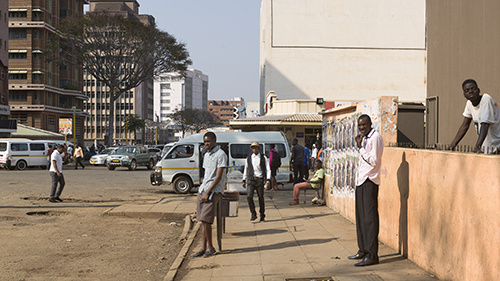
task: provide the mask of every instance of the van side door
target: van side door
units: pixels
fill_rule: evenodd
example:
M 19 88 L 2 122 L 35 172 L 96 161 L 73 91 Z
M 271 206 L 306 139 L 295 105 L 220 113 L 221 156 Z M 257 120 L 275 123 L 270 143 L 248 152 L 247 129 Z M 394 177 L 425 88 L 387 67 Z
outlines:
M 162 169 L 164 174 L 174 175 L 180 173 L 185 174 L 191 177 L 193 184 L 199 184 L 199 171 L 197 158 L 198 154 L 195 150 L 195 146 L 192 144 L 180 144 L 171 149 L 167 155 L 163 158 L 162 163 Z
M 30 162 L 32 162 L 27 164 L 30 166 L 45 166 L 47 162 L 46 151 L 47 151 L 46 144 L 42 142 L 31 142 L 30 144 L 29 142 L 30 154 Z

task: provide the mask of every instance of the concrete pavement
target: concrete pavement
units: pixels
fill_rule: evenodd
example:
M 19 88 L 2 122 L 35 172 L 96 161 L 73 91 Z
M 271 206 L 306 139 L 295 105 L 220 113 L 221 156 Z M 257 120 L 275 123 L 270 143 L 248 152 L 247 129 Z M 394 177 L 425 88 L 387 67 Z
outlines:
M 403 280 L 407 281 L 436 280 L 438 279 L 401 256 L 394 250 L 381 244 L 379 250 L 380 264 L 366 267 L 354 267 L 356 261 L 348 260 L 347 256 L 355 254 L 357 250 L 355 225 L 326 206 L 315 206 L 310 203 L 314 193 L 309 192 L 307 204 L 303 204 L 303 195 L 301 194 L 301 204 L 297 206 L 289 206 L 292 197 L 291 184 L 277 192 L 266 191 L 266 222 L 257 223 L 251 222 L 245 195 L 240 196 L 239 217 L 226 219 L 226 231 L 223 235 L 221 252 L 210 258 L 191 258 L 190 256 L 200 248 L 200 232 L 196 237 L 175 276 L 175 280 L 308 280 L 312 279 L 341 281 L 360 280 Z M 131 215 L 136 216 L 142 213 L 146 216 L 155 217 L 164 214 L 185 214 L 194 212 L 196 196 L 190 196 L 170 195 L 153 205 L 124 205 L 108 211 L 108 215 Z M 216 234 L 214 225 L 214 243 Z

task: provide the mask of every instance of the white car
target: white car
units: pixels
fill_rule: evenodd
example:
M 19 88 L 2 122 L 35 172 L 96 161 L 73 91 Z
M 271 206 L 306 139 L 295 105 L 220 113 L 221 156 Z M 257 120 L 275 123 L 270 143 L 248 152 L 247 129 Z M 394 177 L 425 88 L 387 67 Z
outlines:
M 91 157 L 89 161 L 91 165 L 104 165 L 106 164 L 106 160 L 109 154 L 110 154 L 118 148 L 116 147 L 111 147 L 103 150 L 101 154 L 97 154 Z

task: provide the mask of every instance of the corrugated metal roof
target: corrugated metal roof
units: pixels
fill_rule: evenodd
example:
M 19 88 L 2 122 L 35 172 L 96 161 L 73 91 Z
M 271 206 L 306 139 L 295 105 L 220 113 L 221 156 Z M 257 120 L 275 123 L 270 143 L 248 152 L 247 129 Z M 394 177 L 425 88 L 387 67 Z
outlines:
M 231 123 L 236 122 L 322 122 L 322 116 L 319 114 L 309 113 L 311 114 L 302 114 L 289 114 L 273 115 L 269 115 L 257 117 L 232 120 L 230 119 Z

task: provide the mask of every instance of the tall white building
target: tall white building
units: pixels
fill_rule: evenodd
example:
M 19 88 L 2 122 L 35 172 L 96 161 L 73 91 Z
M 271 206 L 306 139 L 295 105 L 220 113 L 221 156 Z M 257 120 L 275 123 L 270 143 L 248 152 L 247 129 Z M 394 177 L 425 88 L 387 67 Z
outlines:
M 426 56 L 427 52 L 426 31 L 426 0 L 405 1 L 383 0 L 374 1 L 370 0 L 351 1 L 347 0 L 261 0 L 260 71 L 260 104 L 262 113 L 266 95 L 273 90 L 280 100 L 314 100 L 321 97 L 332 101 L 347 101 L 366 100 L 382 95 L 399 96 L 401 101 L 424 101 L 426 97 Z
M 200 109 L 207 110 L 208 92 L 208 75 L 202 73 L 201 71 L 193 69 L 189 69 L 185 71 L 185 77 L 182 77 L 179 73 L 175 72 L 161 74 L 155 78 L 154 85 L 154 107 L 155 121 L 168 122 L 168 115 L 175 112 L 177 110 L 182 110 L 187 108 L 194 109 Z

